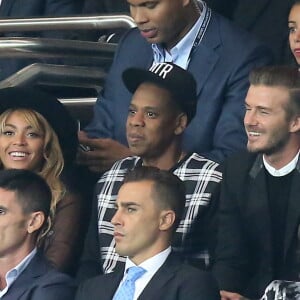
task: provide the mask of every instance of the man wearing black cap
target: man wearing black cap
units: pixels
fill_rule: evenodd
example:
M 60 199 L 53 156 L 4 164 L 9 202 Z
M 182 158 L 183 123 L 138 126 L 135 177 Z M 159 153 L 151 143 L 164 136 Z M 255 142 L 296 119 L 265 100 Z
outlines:
M 130 149 L 135 156 L 131 156 L 116 162 L 110 170 L 103 175 L 97 183 L 91 220 L 86 240 L 84 253 L 80 270 L 79 278 L 92 276 L 100 273 L 102 268 L 105 274 L 123 266 L 125 258 L 115 252 L 114 229 L 110 222 L 115 212 L 115 202 L 118 191 L 127 171 L 141 165 L 152 166 L 172 172 L 178 176 L 184 183 L 186 188 L 186 205 L 182 220 L 174 236 L 172 245 L 176 251 L 181 252 L 186 259 L 199 267 L 204 269 L 209 266 L 209 248 L 214 246 L 213 233 L 214 214 L 217 201 L 221 173 L 218 164 L 195 153 L 186 153 L 182 151 L 181 142 L 183 132 L 195 114 L 196 108 L 196 84 L 191 74 L 172 63 L 162 63 L 154 65 L 149 71 L 135 68 L 126 69 L 123 75 L 123 80 L 129 91 L 134 92 L 129 109 L 126 126 L 127 138 Z

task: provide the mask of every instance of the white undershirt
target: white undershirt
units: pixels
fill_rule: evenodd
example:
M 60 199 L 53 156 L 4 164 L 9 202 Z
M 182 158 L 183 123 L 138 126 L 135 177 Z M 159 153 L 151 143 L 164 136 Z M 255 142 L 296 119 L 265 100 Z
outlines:
M 272 176 L 277 177 L 284 176 L 290 173 L 296 168 L 299 156 L 300 150 L 295 157 L 289 163 L 283 167 L 277 170 L 267 162 L 263 155 L 263 161 L 264 165 L 267 170 Z

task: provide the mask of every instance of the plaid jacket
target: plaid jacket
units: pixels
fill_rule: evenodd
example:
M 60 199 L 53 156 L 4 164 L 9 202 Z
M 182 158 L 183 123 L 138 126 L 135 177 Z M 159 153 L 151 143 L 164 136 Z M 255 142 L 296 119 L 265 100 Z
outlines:
M 186 205 L 184 214 L 179 226 L 175 234 L 172 246 L 174 250 L 182 253 L 186 259 L 202 268 L 206 268 L 209 264 L 209 259 L 208 248 L 214 244 L 215 228 L 214 226 L 215 212 L 217 205 L 220 183 L 222 176 L 219 164 L 195 154 L 188 155 L 170 170 L 180 178 L 185 183 L 187 195 L 186 196 Z M 125 261 L 125 257 L 119 256 L 115 251 L 115 242 L 113 236 L 114 229 L 111 220 L 115 211 L 115 203 L 118 191 L 128 170 L 142 164 L 142 160 L 138 157 L 128 157 L 115 163 L 112 168 L 101 177 L 96 186 L 96 195 L 98 202 L 98 236 L 100 248 L 99 250 L 104 273 L 108 273 L 122 266 Z

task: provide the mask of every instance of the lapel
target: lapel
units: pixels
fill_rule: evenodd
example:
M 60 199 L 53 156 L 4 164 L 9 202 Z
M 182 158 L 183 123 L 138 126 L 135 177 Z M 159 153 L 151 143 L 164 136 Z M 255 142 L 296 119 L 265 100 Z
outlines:
M 42 254 L 37 253 L 26 268 L 20 275 L 12 285 L 8 291 L 7 296 L 13 296 L 15 300 L 16 299 L 21 299 L 22 295 L 26 292 L 28 292 L 29 288 L 33 285 L 34 281 L 39 277 L 46 273 L 48 271 L 49 267 L 45 259 L 40 255 Z M 5 300 L 5 295 L 4 298 Z
M 138 300 L 149 299 L 156 299 L 157 297 L 157 291 L 161 290 L 171 279 L 175 276 L 176 272 L 180 266 L 180 261 L 175 254 L 171 253 L 165 262 L 161 267 L 155 274 L 145 288 L 139 297 Z
M 89 294 L 93 300 L 96 295 L 99 296 L 99 299 L 104 300 L 109 300 L 113 299 L 113 297 L 123 277 L 124 273 L 124 267 L 119 270 L 111 273 L 100 276 L 101 280 L 101 284 L 98 280 L 95 281 L 97 285 L 96 287 L 96 291 L 91 294 Z
M 255 23 L 257 19 L 257 18 L 266 7 L 267 5 L 271 5 L 271 0 L 263 0 L 255 1 L 255 5 L 252 0 L 239 0 L 236 8 L 234 12 L 234 20 L 236 20 L 238 24 L 245 28 L 249 30 Z
M 17 1 L 11 0 L 2 0 L 0 7 L 0 16 L 10 16 L 10 11 L 12 7 L 15 3 Z
M 193 74 L 195 79 L 197 83 L 197 95 L 199 95 L 209 75 L 218 61 L 219 59 L 219 55 L 216 50 L 221 44 L 221 39 L 219 33 L 219 26 L 216 17 L 213 11 L 212 14 L 211 19 L 206 32 L 202 40 L 197 47 L 192 55 L 191 60 L 188 66 L 188 70 Z
M 300 208 L 299 202 L 300 200 L 300 160 L 299 158 L 297 165 L 294 176 L 293 176 L 291 184 L 291 188 L 289 202 L 288 210 L 287 215 L 287 219 L 285 235 L 284 248 L 284 254 L 286 255 L 290 245 L 294 236 L 297 231 L 297 226 L 299 226 Z
M 246 185 L 246 189 L 249 191 L 245 193 L 249 195 L 249 207 L 243 208 L 244 212 L 248 214 L 246 219 L 252 220 L 253 230 L 260 232 L 260 242 L 266 249 L 267 253 L 271 253 L 272 242 L 271 229 L 271 222 L 269 210 L 268 195 L 266 183 L 266 178 L 262 159 L 262 155 L 258 155 L 249 173 L 251 179 L 250 184 Z

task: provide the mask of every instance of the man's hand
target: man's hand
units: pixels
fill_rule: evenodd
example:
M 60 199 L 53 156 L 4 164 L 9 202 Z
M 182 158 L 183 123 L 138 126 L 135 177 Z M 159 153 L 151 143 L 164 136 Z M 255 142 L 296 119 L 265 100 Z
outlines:
M 79 143 L 89 147 L 92 151 L 84 151 L 81 149 L 78 150 L 77 157 L 77 162 L 78 164 L 87 166 L 92 172 L 102 173 L 110 168 L 113 164 L 116 161 L 131 155 L 129 148 L 123 145 L 116 141 L 109 138 L 89 138 L 85 132 L 81 131 L 78 133 Z
M 222 300 L 241 300 L 245 299 L 244 297 L 237 293 L 230 292 L 222 290 L 220 291 L 221 299 Z

